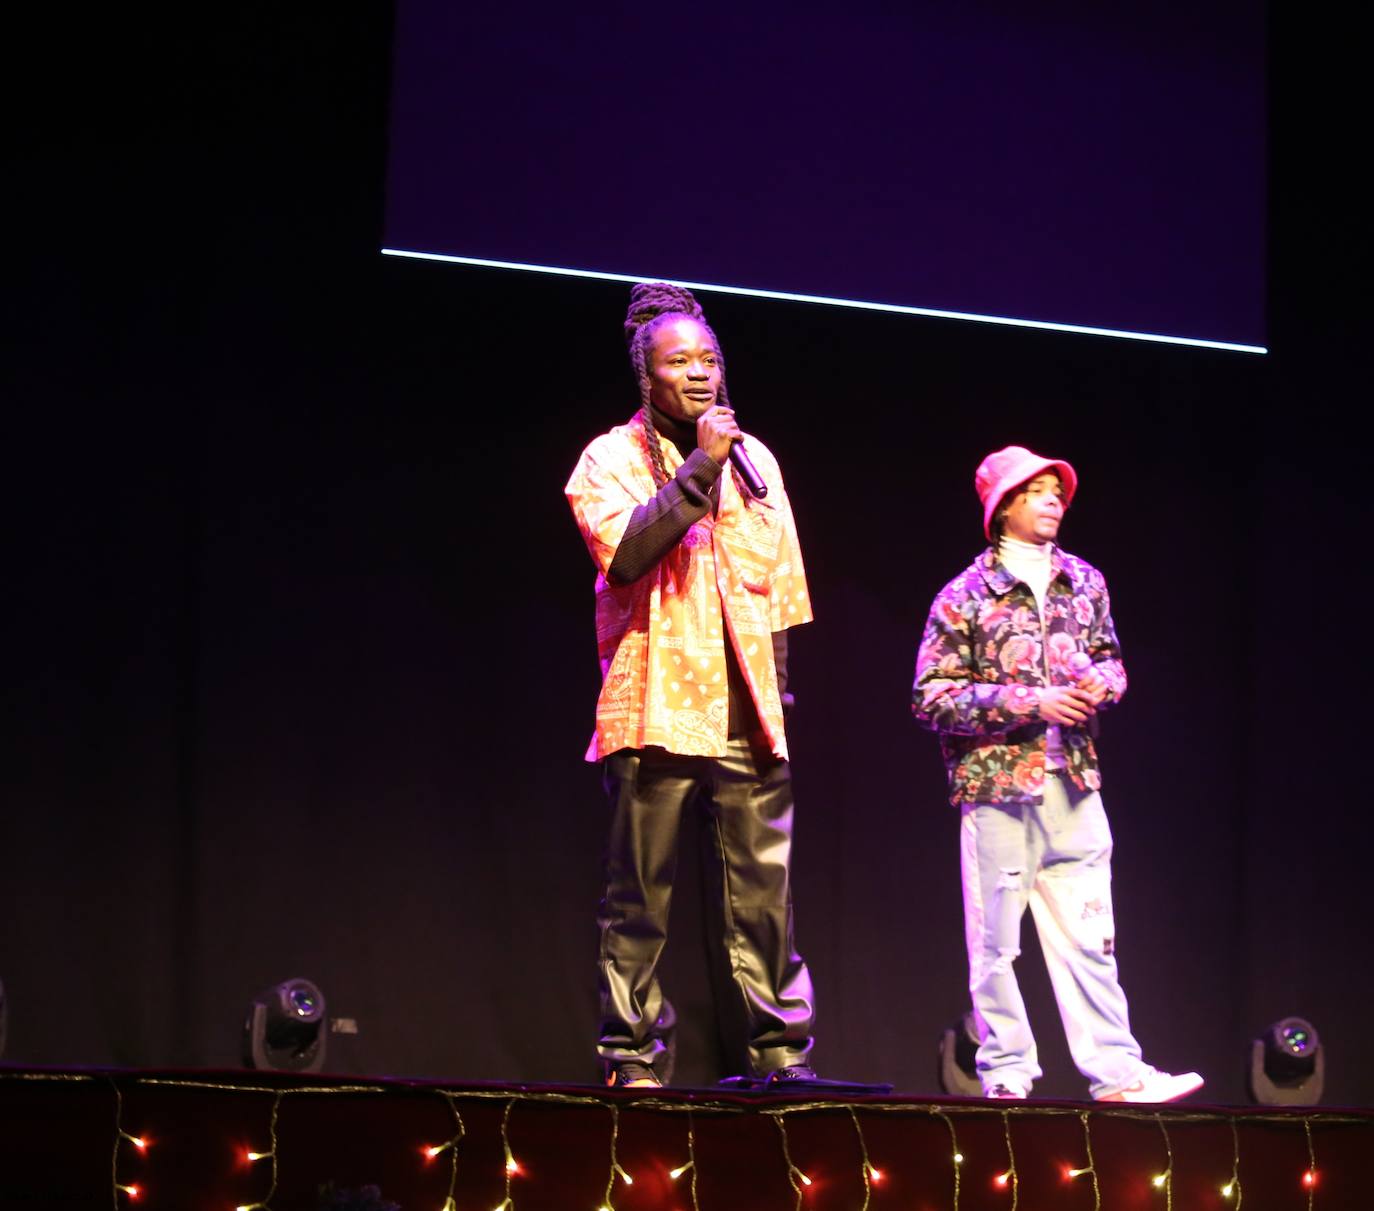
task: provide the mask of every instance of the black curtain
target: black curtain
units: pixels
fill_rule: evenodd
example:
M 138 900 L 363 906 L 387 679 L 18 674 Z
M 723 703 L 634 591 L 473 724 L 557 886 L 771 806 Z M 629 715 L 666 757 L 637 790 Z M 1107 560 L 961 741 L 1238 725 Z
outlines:
M 604 812 L 596 770 L 582 762 L 597 684 L 589 563 L 560 493 L 581 446 L 636 405 L 619 332 L 624 286 L 388 260 L 379 255 L 390 11 L 377 5 L 351 16 L 231 16 L 213 30 L 85 30 L 81 54 L 59 53 L 58 30 L 33 31 L 11 178 L 22 208 L 7 299 L 6 597 L 10 615 L 0 816 L 0 973 L 10 997 L 10 1064 L 234 1065 L 247 997 L 280 978 L 307 974 L 362 1033 L 330 1040 L 332 1070 L 532 1081 L 594 1079 L 593 923 Z M 1063 540 L 1107 573 L 1133 687 L 1104 725 L 1105 797 L 1114 826 L 1121 967 L 1136 1030 L 1155 1064 L 1202 1069 L 1216 1100 L 1240 1100 L 1249 1038 L 1282 1013 L 1310 1015 L 1330 1048 L 1328 1101 L 1368 1101 L 1374 1058 L 1361 1013 L 1372 989 L 1362 961 L 1364 800 L 1357 735 L 1364 670 L 1361 450 L 1353 431 L 1355 314 L 1339 308 L 1357 224 L 1317 118 L 1338 114 L 1339 71 L 1313 96 L 1299 48 L 1275 66 L 1275 107 L 1314 124 L 1275 146 L 1272 354 L 1264 358 L 703 295 L 728 354 L 740 418 L 778 453 L 795 506 L 818 616 L 792 643 L 799 939 L 819 984 L 818 1065 L 827 1073 L 934 1090 L 935 1040 L 966 1003 L 955 814 L 947 805 L 935 742 L 908 718 L 914 648 L 930 598 L 981 545 L 972 469 L 987 450 L 1015 441 L 1073 460 L 1084 481 Z M 684 1021 L 679 1079 L 711 1080 L 720 1069 L 690 838 L 665 975 Z M 1048 1072 L 1037 1093 L 1080 1096 L 1029 926 L 1021 969 Z

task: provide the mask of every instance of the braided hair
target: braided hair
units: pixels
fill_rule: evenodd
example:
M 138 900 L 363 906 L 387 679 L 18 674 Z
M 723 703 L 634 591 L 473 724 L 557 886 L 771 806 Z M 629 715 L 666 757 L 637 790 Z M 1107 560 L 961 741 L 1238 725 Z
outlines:
M 704 316 L 701 306 L 688 289 L 660 282 L 637 283 L 632 289 L 630 302 L 624 323 L 624 331 L 632 368 L 635 375 L 641 404 L 640 415 L 655 484 L 661 488 L 669 480 L 658 435 L 650 411 L 651 371 L 648 361 L 654 333 L 668 319 L 688 318 L 701 324 L 715 348 L 721 374 L 718 401 L 728 407 L 729 403 L 725 382 L 725 365 L 720 343 Z

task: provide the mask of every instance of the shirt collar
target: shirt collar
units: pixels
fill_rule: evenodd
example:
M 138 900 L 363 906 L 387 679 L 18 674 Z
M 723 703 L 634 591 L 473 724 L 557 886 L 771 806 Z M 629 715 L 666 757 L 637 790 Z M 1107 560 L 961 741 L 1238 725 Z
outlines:
M 988 546 L 979 558 L 978 563 L 980 572 L 990 589 L 998 596 L 1005 595 L 1017 584 L 1022 583 L 1004 565 L 992 546 Z M 1074 582 L 1071 566 L 1061 550 L 1056 543 L 1051 552 L 1051 583 L 1062 574 L 1067 578 L 1072 586 Z

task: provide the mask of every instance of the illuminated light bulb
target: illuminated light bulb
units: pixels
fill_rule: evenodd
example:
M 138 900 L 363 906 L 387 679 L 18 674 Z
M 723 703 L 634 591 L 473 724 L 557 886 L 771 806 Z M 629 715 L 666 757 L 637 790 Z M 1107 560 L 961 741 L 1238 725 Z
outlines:
M 871 1181 L 877 1183 L 881 1183 L 884 1179 L 884 1174 L 869 1162 L 866 1167 Z
M 1309 1169 L 1304 1173 L 1302 1181 L 1304 1186 L 1310 1188 L 1316 1185 L 1317 1175 L 1315 1169 Z
M 963 1163 L 964 1159 L 963 1153 L 958 1152 L 953 1153 L 953 1161 L 955 1165 L 959 1165 Z
M 693 1167 L 694 1162 L 690 1162 L 671 1170 L 669 1175 L 672 1180 L 676 1181 L 684 1174 Z
M 149 1145 L 149 1141 L 143 1137 L 131 1136 L 126 1136 L 135 1147 L 141 1151 L 145 1151 Z
M 1153 1185 L 1157 1188 L 1163 1187 L 1169 1176 L 1168 1172 L 1157 1174 L 1152 1180 Z
M 808 1187 L 813 1184 L 811 1179 L 804 1173 L 798 1170 L 798 1175 L 801 1182 Z
M 509 1198 L 503 1199 L 502 1203 L 497 1206 L 493 1211 L 505 1211 L 511 1205 L 511 1201 Z
M 449 1145 L 431 1145 L 423 1147 L 422 1150 L 427 1159 L 433 1159 L 443 1152 Z
M 245 1159 L 250 1163 L 270 1157 L 272 1153 L 261 1153 L 249 1150 L 245 1152 Z
M 1004 1187 L 1009 1183 L 1011 1176 L 1011 1171 L 1009 1170 L 996 1176 L 995 1182 L 999 1187 Z
M 508 1154 L 505 1164 L 506 1172 L 513 1175 L 521 1173 L 521 1168 L 519 1164 L 513 1156 Z
M 126 1194 L 129 1199 L 136 1200 L 140 1198 L 142 1192 L 138 1185 L 122 1185 L 117 1188 Z
M 618 1162 L 614 1164 L 614 1171 L 626 1185 L 633 1186 L 633 1178 Z
M 1066 1167 L 1064 1171 L 1065 1178 L 1071 1180 L 1090 1172 L 1090 1168 L 1080 1168 Z
M 1222 1195 L 1228 1199 L 1232 1197 L 1234 1193 L 1234 1184 L 1229 1182 L 1221 1188 Z

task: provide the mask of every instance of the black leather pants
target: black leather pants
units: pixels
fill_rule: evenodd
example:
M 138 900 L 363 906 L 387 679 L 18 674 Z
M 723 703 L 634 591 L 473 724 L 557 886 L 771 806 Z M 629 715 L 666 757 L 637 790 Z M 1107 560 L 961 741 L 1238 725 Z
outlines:
M 605 759 L 604 780 L 613 813 L 605 860 L 606 889 L 599 916 L 600 1055 L 608 1065 L 631 1058 L 663 1067 L 671 1015 L 655 973 L 666 937 L 682 811 L 691 805 L 707 812 L 708 911 L 714 906 L 736 1011 L 742 1016 L 749 1062 L 757 1076 L 805 1060 L 812 1046 L 813 994 L 810 976 L 794 945 L 789 873 L 793 803 L 789 766 L 746 737 L 732 738 L 724 758 L 680 757 L 658 749 L 622 750 Z

